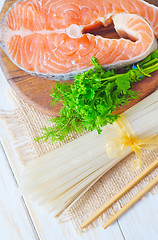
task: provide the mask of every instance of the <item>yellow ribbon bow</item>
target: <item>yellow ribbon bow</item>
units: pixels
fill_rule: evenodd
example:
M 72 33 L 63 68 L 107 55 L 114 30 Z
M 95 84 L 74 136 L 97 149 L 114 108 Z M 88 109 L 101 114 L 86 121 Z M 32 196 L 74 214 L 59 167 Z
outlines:
M 138 159 L 137 163 L 137 167 L 138 169 L 141 165 L 142 159 L 142 149 L 151 149 L 158 148 L 158 135 L 150 136 L 145 138 L 139 139 L 136 135 L 132 127 L 129 122 L 123 114 L 122 113 L 120 117 L 112 126 L 112 128 L 107 128 L 107 138 L 110 139 L 107 143 L 106 146 L 106 151 L 109 158 L 115 158 L 123 155 L 127 147 L 130 147 L 131 151 L 135 153 Z

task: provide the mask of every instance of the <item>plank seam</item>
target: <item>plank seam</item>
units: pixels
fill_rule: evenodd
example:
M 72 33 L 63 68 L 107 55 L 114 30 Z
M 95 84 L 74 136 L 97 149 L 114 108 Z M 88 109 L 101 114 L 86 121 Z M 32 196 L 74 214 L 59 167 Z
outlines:
M 32 229 L 34 235 L 36 240 L 40 240 L 38 233 L 35 226 L 32 218 L 30 214 L 29 210 L 25 201 L 23 197 L 20 197 L 21 201 L 26 213 L 27 217 Z M 3 145 L 1 139 L 0 140 L 0 146 L 2 150 L 7 163 L 11 173 L 16 185 L 18 186 L 16 187 L 19 187 L 18 184 L 17 180 L 14 173 L 13 169 L 12 169 L 10 164 L 6 153 Z
M 117 220 L 118 226 L 123 237 L 123 240 L 128 240 L 125 235 L 122 228 L 121 227 L 119 220 Z

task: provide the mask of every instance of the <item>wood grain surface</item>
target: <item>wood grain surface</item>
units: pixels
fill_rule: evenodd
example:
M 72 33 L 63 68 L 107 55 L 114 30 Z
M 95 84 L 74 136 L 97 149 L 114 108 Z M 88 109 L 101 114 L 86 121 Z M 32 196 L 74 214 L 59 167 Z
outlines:
M 31 106 L 43 113 L 49 116 L 57 116 L 62 105 L 59 103 L 55 106 L 51 106 L 51 99 L 50 94 L 52 90 L 52 86 L 54 85 L 56 81 L 37 77 L 30 75 L 13 64 L 3 51 L 4 50 L 0 49 L 0 53 L 1 57 L 0 60 L 0 64 L 5 75 L 9 83 L 17 94 L 26 102 Z M 135 84 L 134 89 L 141 92 L 139 99 L 132 101 L 126 106 L 117 109 L 115 113 L 120 113 L 124 111 L 154 91 L 158 86 L 158 71 L 154 72 L 151 78 L 144 78 L 140 83 Z M 105 29 L 103 27 L 98 30 L 93 32 L 93 34 L 98 34 L 104 37 L 113 38 L 118 38 L 118 36 L 114 29 L 112 25 Z M 16 0 L 6 0 L 0 14 L 0 20 L 6 12 L 13 4 Z M 148 0 L 148 2 L 152 3 L 158 6 L 158 0 Z

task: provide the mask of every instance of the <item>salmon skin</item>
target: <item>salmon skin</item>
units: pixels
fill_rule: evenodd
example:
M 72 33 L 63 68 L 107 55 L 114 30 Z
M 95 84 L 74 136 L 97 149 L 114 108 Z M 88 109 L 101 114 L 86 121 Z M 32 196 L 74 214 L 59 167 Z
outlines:
M 0 23 L 0 42 L 1 46 L 10 59 L 19 67 L 31 74 L 57 80 L 65 80 L 72 79 L 75 75 L 92 68 L 91 60 L 92 56 L 97 58 L 102 66 L 106 68 L 119 67 L 134 63 L 143 59 L 153 51 L 157 49 L 158 27 L 158 8 L 141 0 L 49 0 L 22 0 L 15 3 L 7 12 Z M 100 37 L 87 32 L 102 25 L 107 26 L 113 22 L 114 26 L 121 38 L 119 39 L 111 39 Z

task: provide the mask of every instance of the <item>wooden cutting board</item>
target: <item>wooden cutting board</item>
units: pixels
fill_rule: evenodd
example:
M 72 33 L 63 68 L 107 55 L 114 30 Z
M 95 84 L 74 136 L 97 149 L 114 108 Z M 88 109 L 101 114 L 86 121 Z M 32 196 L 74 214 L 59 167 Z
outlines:
M 55 83 L 55 81 L 37 77 L 30 75 L 13 64 L 0 47 L 1 58 L 0 59 L 0 64 L 5 75 L 9 83 L 17 94 L 20 97 L 31 106 L 43 113 L 49 116 L 57 116 L 61 107 L 61 104 L 57 104 L 56 106 L 51 106 L 51 99 L 50 94 L 52 91 L 52 87 Z M 154 72 L 151 78 L 146 78 L 141 81 L 134 86 L 135 90 L 141 92 L 139 99 L 134 101 L 131 101 L 130 104 L 119 109 L 116 113 L 120 113 L 133 105 L 137 102 L 151 93 L 158 87 L 158 71 Z M 105 37 L 112 38 L 119 38 L 112 25 L 107 28 L 101 28 L 98 30 L 93 32 L 93 34 L 98 34 Z M 6 0 L 4 4 L 3 8 L 0 14 L 0 20 L 6 12 L 13 4 L 16 0 Z M 148 0 L 148 2 L 152 3 L 158 6 L 158 0 Z

